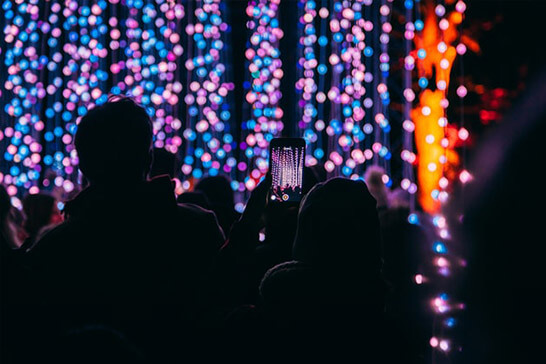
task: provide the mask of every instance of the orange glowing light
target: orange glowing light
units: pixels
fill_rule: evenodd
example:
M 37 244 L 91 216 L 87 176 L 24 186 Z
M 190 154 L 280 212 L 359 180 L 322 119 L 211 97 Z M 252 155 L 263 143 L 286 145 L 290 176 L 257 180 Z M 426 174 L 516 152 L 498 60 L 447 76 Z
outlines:
M 419 96 L 419 101 L 411 112 L 411 117 L 415 125 L 415 142 L 418 155 L 418 167 L 419 201 L 424 211 L 433 214 L 439 212 L 441 207 L 441 202 L 432 195 L 433 190 L 440 190 L 439 183 L 443 176 L 451 180 L 455 177 L 455 170 L 459 163 L 459 157 L 454 148 L 456 141 L 456 130 L 448 125 L 444 125 L 440 120 L 445 117 L 445 101 L 449 87 L 451 71 L 457 52 L 454 44 L 458 37 L 457 27 L 463 20 L 462 13 L 453 12 L 445 16 L 448 22 L 447 28 L 443 31 L 439 28 L 433 2 L 428 2 L 425 8 L 425 19 L 422 34 L 414 38 L 416 49 L 424 49 L 427 56 L 423 59 L 417 59 L 419 78 L 424 76 L 430 79 L 434 74 L 435 78 L 434 90 L 426 88 Z M 472 44 L 472 48 L 476 48 L 477 44 Z M 422 112 L 425 106 L 426 113 Z
M 453 141 L 448 138 L 449 143 L 446 149 L 442 145 L 442 140 L 447 136 L 444 127 L 440 126 L 438 120 L 444 116 L 444 111 L 440 104 L 441 100 L 445 97 L 445 92 L 438 90 L 433 91 L 427 89 L 420 96 L 420 103 L 411 111 L 411 116 L 415 123 L 415 138 L 419 161 L 418 166 L 419 198 L 420 203 L 424 211 L 431 213 L 435 213 L 439 211 L 440 207 L 440 202 L 432 197 L 432 191 L 438 188 L 440 179 L 447 173 L 451 175 L 451 171 L 459 162 L 459 158 L 457 154 L 453 149 Z M 428 105 L 430 109 L 430 114 L 426 115 L 422 114 L 422 106 Z M 429 135 L 433 135 L 433 143 L 429 142 L 431 138 L 427 141 Z M 445 156 L 446 162 L 442 164 L 442 156 Z M 430 165 L 436 165 L 435 169 L 431 171 Z

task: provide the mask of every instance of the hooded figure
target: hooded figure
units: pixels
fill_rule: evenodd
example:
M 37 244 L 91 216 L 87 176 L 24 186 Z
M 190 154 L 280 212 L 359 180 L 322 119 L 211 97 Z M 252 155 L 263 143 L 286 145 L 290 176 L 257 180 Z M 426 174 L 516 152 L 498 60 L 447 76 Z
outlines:
M 37 338 L 44 329 L 50 337 L 64 327 L 76 327 L 95 322 L 113 327 L 131 336 L 137 345 L 159 362 L 182 361 L 177 355 L 183 351 L 172 344 L 182 336 L 194 337 L 191 326 L 196 319 L 218 247 L 225 240 L 213 213 L 193 205 L 177 205 L 173 185 L 168 176 L 159 176 L 151 180 L 146 179 L 152 160 L 152 122 L 146 111 L 131 99 L 121 98 L 93 108 L 80 121 L 75 137 L 75 146 L 78 153 L 80 169 L 90 184 L 64 206 L 65 221 L 45 235 L 29 252 L 36 296 L 34 305 L 29 309 L 34 316 L 22 316 L 23 324 L 12 326 L 20 333 L 35 332 Z
M 293 261 L 277 265 L 266 273 L 260 285 L 260 292 L 267 317 L 283 335 L 278 335 L 283 345 L 290 345 L 293 339 L 299 344 L 298 348 L 307 358 L 311 357 L 323 360 L 330 355 L 336 356 L 345 355 L 353 361 L 381 357 L 384 339 L 383 326 L 384 296 L 384 285 L 381 275 L 381 251 L 380 228 L 375 199 L 371 195 L 365 183 L 342 178 L 334 178 L 318 184 L 303 198 L 300 206 L 296 236 L 293 248 Z
M 350 298 L 361 299 L 368 296 L 372 289 L 376 298 L 383 287 L 380 270 L 382 265 L 381 254 L 380 226 L 376 206 L 376 201 L 363 181 L 357 181 L 341 178 L 333 178 L 324 183 L 319 183 L 306 195 L 301 204 L 298 219 L 298 226 L 293 251 L 293 259 L 310 264 L 330 290 L 335 291 L 337 298 L 339 294 Z

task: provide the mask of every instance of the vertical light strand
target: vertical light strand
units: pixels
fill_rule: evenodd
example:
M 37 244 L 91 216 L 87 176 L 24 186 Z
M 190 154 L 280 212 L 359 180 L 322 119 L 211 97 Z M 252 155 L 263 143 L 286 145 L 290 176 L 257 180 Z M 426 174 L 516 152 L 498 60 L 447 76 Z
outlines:
M 317 109 L 318 116 L 314 125 L 314 129 L 317 135 L 317 141 L 314 149 L 312 152 L 313 157 L 317 159 L 317 163 L 322 163 L 326 154 L 327 140 L 325 142 L 325 133 L 326 124 L 325 120 L 328 120 L 327 109 L 327 88 L 329 83 L 326 77 L 332 74 L 328 67 L 328 48 L 329 44 L 327 35 L 329 20 L 328 0 L 322 0 L 319 12 L 320 35 L 317 42 L 319 47 L 318 54 L 318 58 L 319 64 L 317 68 L 318 78 L 318 90 L 316 98 L 318 104 Z
M 343 162 L 343 158 L 337 150 L 336 136 L 342 134 L 342 123 L 339 119 L 341 114 L 340 105 L 340 91 L 339 86 L 344 68 L 339 56 L 341 52 L 342 47 L 340 43 L 344 40 L 340 23 L 341 14 L 343 6 L 341 2 L 335 0 L 330 9 L 329 28 L 331 36 L 330 40 L 331 52 L 328 59 L 331 68 L 330 87 L 327 93 L 330 106 L 328 121 L 326 128 L 327 140 L 327 145 L 326 150 L 328 158 L 324 165 L 325 169 L 329 176 L 335 176 L 339 174 L 339 167 Z
M 364 124 L 362 128 L 365 137 L 361 153 L 356 150 L 354 158 L 360 161 L 366 167 L 374 163 L 375 155 L 373 151 L 373 147 L 375 140 L 376 129 L 374 118 L 374 110 L 376 103 L 376 90 L 375 83 L 378 67 L 375 61 L 375 57 L 376 27 L 374 23 L 377 12 L 376 8 L 373 4 L 373 0 L 364 0 L 363 3 L 365 7 L 364 12 L 364 24 L 363 24 L 365 39 L 367 40 L 363 51 L 365 71 L 364 74 L 364 85 L 365 97 L 363 101 L 364 111 Z
M 436 76 L 435 83 L 436 90 L 431 93 L 421 111 L 424 116 L 432 116 L 430 122 L 437 121 L 435 127 L 441 128 L 442 134 L 438 132 L 425 135 L 425 141 L 429 144 L 434 144 L 437 137 L 441 136 L 440 145 L 442 152 L 434 155 L 438 160 L 432 159 L 428 166 L 435 165 L 440 166 L 439 177 L 436 188 L 432 190 L 431 197 L 435 200 L 438 207 L 433 213 L 432 223 L 436 230 L 436 238 L 432 247 L 434 255 L 433 261 L 438 274 L 436 287 L 440 291 L 432 299 L 431 303 L 435 313 L 435 317 L 430 345 L 434 348 L 432 361 L 442 361 L 447 357 L 435 355 L 437 351 L 447 354 L 456 347 L 453 339 L 451 330 L 457 322 L 453 316 L 458 310 L 464 308 L 464 304 L 457 302 L 450 289 L 448 278 L 452 275 L 459 264 L 454 247 L 450 246 L 451 236 L 446 218 L 442 210 L 448 199 L 448 189 L 456 174 L 455 168 L 459 163 L 459 158 L 454 149 L 458 139 L 457 134 L 457 128 L 447 120 L 447 110 L 449 103 L 447 97 L 453 64 L 457 55 L 456 49 L 452 44 L 460 38 L 457 27 L 462 23 L 463 15 L 458 6 L 451 12 L 443 1 L 439 1 L 433 9 L 437 24 L 433 23 L 434 18 L 428 17 L 426 26 L 436 30 L 437 37 L 435 48 L 431 48 L 430 56 L 434 64 Z M 435 172 L 435 168 L 429 168 L 430 172 Z M 433 7 L 429 5 L 429 12 Z
M 467 49 L 466 45 L 462 42 L 462 30 L 459 34 L 459 42 L 455 48 L 460 59 L 459 63 L 460 71 L 460 77 L 461 83 L 458 87 L 456 93 L 460 100 L 460 114 L 458 136 L 462 144 L 462 168 L 459 174 L 459 180 L 463 185 L 470 181 L 472 177 L 466 169 L 466 143 L 470 135 L 468 130 L 466 129 L 465 120 L 464 99 L 467 94 L 467 89 L 464 84 L 464 56 L 466 53 Z M 459 0 L 455 6 L 456 11 L 461 14 L 464 14 L 466 10 L 466 5 L 463 0 Z M 464 188 L 463 190 L 463 206 L 464 204 Z
M 124 7 L 118 0 L 110 1 L 110 16 L 108 20 L 110 41 L 109 46 L 111 63 L 109 69 L 111 76 L 110 94 L 131 96 L 144 107 L 153 120 L 154 147 L 163 148 L 176 155 L 182 144 L 182 138 L 178 135 L 182 125 L 179 115 L 180 94 L 182 90 L 182 83 L 177 79 L 180 58 L 184 52 L 181 42 L 181 20 L 185 15 L 184 7 L 171 1 L 161 0 L 150 1 L 146 4 L 142 1 L 127 1 Z M 104 102 L 106 95 L 101 95 L 100 89 L 95 89 L 96 95 L 100 97 L 98 104 Z M 175 178 L 177 194 L 181 192 L 180 180 Z
M 461 20 L 462 14 L 455 12 L 450 12 L 449 18 L 445 18 L 445 7 L 440 4 L 436 5 L 430 0 L 427 5 L 426 19 L 421 30 L 414 39 L 417 49 L 418 83 L 421 90 L 419 94 L 419 101 L 411 111 L 411 118 L 415 125 L 415 141 L 418 154 L 418 168 L 419 202 L 424 211 L 432 214 L 439 213 L 441 205 L 447 198 L 446 189 L 459 162 L 458 154 L 454 150 L 453 126 L 448 123 L 445 110 L 449 104 L 446 94 L 449 85 L 451 68 L 456 55 L 455 47 L 451 43 L 457 39 L 457 26 Z M 416 21 L 416 29 L 420 29 L 421 25 Z
M 379 127 L 376 132 L 376 141 L 374 145 L 374 151 L 379 157 L 376 162 L 385 169 L 385 174 L 383 180 L 387 187 L 392 187 L 392 179 L 390 176 L 390 160 L 392 156 L 390 149 L 390 132 L 391 128 L 389 118 L 390 95 L 388 89 L 388 80 L 390 68 L 390 60 L 388 52 L 389 45 L 392 28 L 390 21 L 392 6 L 392 0 L 381 0 L 381 5 L 379 9 L 379 21 L 380 31 L 379 40 L 381 53 L 379 55 L 379 78 L 376 90 L 378 95 L 376 109 L 377 111 L 374 116 L 376 122 Z
M 248 17 L 247 28 L 251 33 L 249 41 L 249 47 L 245 53 L 250 81 L 246 86 L 245 103 L 244 113 L 246 118 L 242 125 L 241 143 L 239 147 L 246 157 L 246 161 L 239 161 L 237 165 L 241 178 L 238 188 L 239 191 L 252 190 L 256 185 L 261 177 L 267 170 L 268 145 L 272 138 L 279 136 L 284 127 L 282 121 L 283 111 L 279 106 L 279 102 L 282 96 L 280 90 L 280 83 L 283 76 L 282 63 L 280 59 L 279 42 L 284 35 L 279 26 L 278 15 L 279 0 L 250 0 L 246 9 Z
M 321 6 L 318 12 L 318 36 L 317 41 L 318 47 L 317 51 L 318 55 L 318 64 L 315 75 L 318 80 L 316 83 L 318 90 L 315 97 L 317 104 L 316 110 L 318 115 L 312 126 L 313 134 L 311 134 L 311 139 L 316 137 L 316 141 L 309 146 L 311 147 L 307 155 L 307 163 L 311 165 L 317 163 L 323 164 L 324 158 L 328 150 L 328 136 L 326 132 L 326 123 L 329 119 L 328 109 L 330 107 L 327 95 L 332 71 L 329 67 L 329 49 L 331 49 L 327 33 L 328 33 L 330 11 L 328 7 L 328 0 L 321 0 Z
M 379 78 L 379 52 L 374 52 L 374 30 L 373 15 L 379 13 L 379 6 L 373 7 L 373 0 L 322 2 L 318 11 L 316 2 L 303 1 L 300 4 L 300 24 L 304 34 L 300 39 L 300 73 L 296 85 L 301 111 L 300 127 L 305 128 L 303 135 L 308 144 L 307 165 L 323 162 L 329 176 L 341 175 L 355 179 L 361 176 L 368 160 L 372 159 L 373 131 L 373 113 L 370 111 L 374 104 L 373 96 L 377 94 L 373 85 L 374 80 Z M 385 63 L 381 67 L 388 73 L 388 54 L 384 54 L 381 60 Z M 389 107 L 377 101 L 381 109 Z M 374 53 L 378 59 L 377 63 L 373 58 Z M 389 98 L 385 88 L 384 97 Z M 384 29 L 390 31 L 388 23 Z M 389 51 L 387 47 L 382 54 Z M 378 75 L 374 79 L 374 71 Z M 368 45 L 366 39 L 371 40 Z
M 414 70 L 416 62 L 413 53 L 413 40 L 415 36 L 416 26 L 413 20 L 413 14 L 415 6 L 414 0 L 404 0 L 405 14 L 404 41 L 405 51 L 403 85 L 404 107 L 403 116 L 404 120 L 402 124 L 403 132 L 403 149 L 401 155 L 403 165 L 401 187 L 410 193 L 410 211 L 412 214 L 415 210 L 415 194 L 417 191 L 417 186 L 415 182 L 413 166 L 416 160 L 416 156 L 413 150 L 413 132 L 415 128 L 413 121 L 411 119 L 411 111 L 415 97 L 412 85 L 412 71 Z M 421 20 L 417 18 L 416 23 Z
M 20 208 L 20 201 L 16 195 L 21 196 L 23 191 L 30 190 L 37 193 L 38 183 L 44 168 L 40 165 L 41 161 L 42 144 L 40 140 L 40 134 L 44 127 L 44 122 L 40 120 L 36 101 L 45 96 L 45 91 L 39 79 L 40 71 L 48 61 L 40 56 L 41 41 L 43 34 L 42 28 L 38 27 L 39 13 L 39 8 L 36 1 L 32 1 L 27 4 L 16 4 L 5 0 L 2 5 L 3 15 L 2 20 L 4 37 L 1 45 L 3 62 L 2 66 L 5 79 L 2 88 L 3 114 L 0 120 L 2 131 L 0 137 L 4 145 L 2 157 L 3 171 L 1 182 L 7 186 L 7 191 L 16 205 Z
M 107 56 L 108 52 L 104 44 L 107 27 L 103 22 L 101 16 L 107 4 L 101 3 L 102 7 L 96 4 L 91 7 L 72 1 L 66 2 L 62 14 L 66 21 L 62 24 L 64 39 L 59 45 L 62 50 L 63 77 L 62 81 L 63 89 L 61 95 L 46 112 L 48 119 L 47 124 L 56 124 L 54 132 L 55 137 L 62 137 L 62 143 L 56 143 L 53 156 L 53 163 L 62 163 L 66 175 L 60 174 L 53 181 L 56 187 L 61 187 L 67 192 L 71 192 L 74 188 L 74 178 L 67 178 L 76 171 L 77 156 L 71 141 L 76 129 L 76 125 L 80 118 L 87 112 L 87 108 L 106 101 L 106 95 L 103 95 L 99 83 L 108 77 L 101 70 L 101 60 Z M 61 119 L 55 116 L 60 113 Z M 63 124 L 65 129 L 61 135 Z
M 180 42 L 181 27 L 179 22 L 185 15 L 184 6 L 163 0 L 155 0 L 155 4 L 151 2 L 145 5 L 141 2 L 134 1 L 128 4 L 128 15 L 125 21 L 120 24 L 114 16 L 110 18 L 111 25 L 117 24 L 115 28 L 111 30 L 110 34 L 120 39 L 119 46 L 127 44 L 122 54 L 118 54 L 117 63 L 112 64 L 113 81 L 112 94 L 126 94 L 132 96 L 144 106 L 154 121 L 154 147 L 164 148 L 173 153 L 177 153 L 182 143 L 182 139 L 177 135 L 182 123 L 178 117 L 177 106 L 181 100 L 179 96 L 182 90 L 182 83 L 176 79 L 175 75 L 179 66 L 177 61 L 182 55 L 184 50 Z
M 307 158 L 307 165 L 313 165 L 317 164 L 317 160 L 313 153 L 315 149 L 314 145 L 318 140 L 318 136 L 313 127 L 316 122 L 318 114 L 317 105 L 318 86 L 315 79 L 320 78 L 324 71 L 325 65 L 319 65 L 315 51 L 316 45 L 318 40 L 316 28 L 314 23 L 317 17 L 316 1 L 300 0 L 298 7 L 300 12 L 299 25 L 303 30 L 298 43 L 299 58 L 298 63 L 298 73 L 299 79 L 295 82 L 296 94 L 302 95 L 298 101 L 298 129 L 303 131 L 300 136 L 304 138 L 308 147 L 309 152 Z
M 448 129 L 449 121 L 447 118 L 447 109 L 449 105 L 449 101 L 447 98 L 447 91 L 450 73 L 455 57 L 455 49 L 447 44 L 445 32 L 449 28 L 449 23 L 446 17 L 447 10 L 443 0 L 439 0 L 435 10 L 438 20 L 438 28 L 440 32 L 440 41 L 437 47 L 438 51 L 441 55 L 441 59 L 439 63 L 439 70 L 437 70 L 436 84 L 436 88 L 442 92 L 442 98 L 440 102 L 442 113 L 440 120 L 442 120 L 441 125 L 443 128 L 443 137 L 440 143 L 443 149 L 443 152 L 438 161 L 441 166 L 441 177 L 438 183 L 438 192 L 436 198 L 442 204 L 446 202 L 448 194 L 446 190 L 449 182 L 446 176 L 448 164 L 447 161 L 450 144 L 448 137 Z
M 233 156 L 233 136 L 231 132 L 231 114 L 229 104 L 231 92 L 234 88 L 234 84 L 228 80 L 227 67 L 225 63 L 225 34 L 230 27 L 224 22 L 222 12 L 224 4 L 219 0 L 204 0 L 195 3 L 196 7 L 188 17 L 188 24 L 185 30 L 188 35 L 188 51 L 191 47 L 191 56 L 186 60 L 185 65 L 189 74 L 187 78 L 187 92 L 184 100 L 188 108 L 188 118 L 184 136 L 186 140 L 186 150 L 182 172 L 187 176 L 198 179 L 204 175 L 215 176 L 221 173 L 234 177 L 235 163 Z M 185 180 L 182 184 L 183 190 L 189 188 L 189 182 Z
M 312 1 L 300 0 L 300 16 L 299 21 L 303 34 L 299 41 L 300 58 L 298 64 L 298 74 L 299 78 L 296 82 L 296 94 L 301 95 L 299 99 L 300 119 L 298 127 L 303 130 L 302 135 L 306 141 L 307 146 L 306 165 L 310 166 L 322 163 L 329 150 L 329 141 L 331 130 L 326 127 L 330 125 L 332 104 L 328 96 L 334 69 L 329 66 L 334 58 L 330 58 L 332 46 L 328 36 L 332 3 L 327 0 Z
M 326 132 L 328 136 L 328 159 L 325 163 L 325 168 L 329 175 L 342 175 L 346 177 L 359 178 L 358 174 L 354 173 L 357 165 L 364 163 L 364 158 L 356 152 L 352 153 L 356 149 L 360 150 L 360 144 L 364 137 L 361 125 L 365 113 L 362 107 L 360 99 L 365 92 L 363 86 L 365 67 L 362 61 L 362 52 L 365 48 L 363 27 L 365 22 L 362 16 L 362 2 L 340 1 L 342 2 L 334 2 L 330 17 L 329 27 L 332 35 L 331 52 L 329 59 L 331 67 L 331 86 L 327 94 L 330 104 L 330 116 Z
M 363 127 L 365 114 L 364 107 L 361 100 L 366 92 L 365 85 L 365 68 L 363 52 L 366 46 L 365 39 L 365 26 L 366 22 L 362 15 L 363 6 L 365 6 L 362 1 L 358 1 L 351 4 L 351 7 L 344 10 L 344 18 L 351 21 L 350 26 L 350 32 L 348 31 L 345 38 L 347 45 L 347 50 L 342 56 L 345 62 L 350 64 L 345 80 L 345 93 L 350 97 L 346 99 L 351 103 L 343 107 L 344 125 L 344 130 L 345 134 L 344 138 L 339 138 L 338 143 L 343 149 L 345 156 L 344 165 L 341 172 L 343 176 L 358 180 L 363 172 L 362 166 L 365 160 L 362 150 L 363 142 L 365 138 Z

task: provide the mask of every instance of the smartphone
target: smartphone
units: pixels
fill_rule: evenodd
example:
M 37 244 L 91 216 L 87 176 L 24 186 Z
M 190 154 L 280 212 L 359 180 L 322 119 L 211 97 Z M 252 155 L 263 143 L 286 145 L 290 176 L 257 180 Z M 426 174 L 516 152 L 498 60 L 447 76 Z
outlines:
M 269 165 L 272 181 L 270 199 L 282 202 L 298 202 L 302 199 L 303 176 L 303 171 L 305 160 L 305 140 L 302 138 L 276 138 L 271 140 L 270 144 Z

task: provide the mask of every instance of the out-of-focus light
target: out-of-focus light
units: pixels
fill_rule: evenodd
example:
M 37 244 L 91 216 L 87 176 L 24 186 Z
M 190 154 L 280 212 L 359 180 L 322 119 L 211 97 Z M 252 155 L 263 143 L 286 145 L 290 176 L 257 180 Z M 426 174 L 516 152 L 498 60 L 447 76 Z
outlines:
M 459 138 L 464 141 L 468 139 L 469 135 L 469 133 L 467 129 L 465 128 L 461 128 L 458 133 Z
M 445 340 L 441 340 L 439 343 L 439 348 L 443 351 L 448 351 L 450 348 L 449 341 Z
M 444 325 L 450 328 L 454 327 L 457 323 L 457 320 L 454 318 L 452 317 L 450 317 L 444 320 Z
M 446 248 L 444 243 L 439 241 L 438 241 L 434 243 L 433 248 L 434 251 L 439 254 L 446 254 L 447 252 L 447 248 Z
M 472 180 L 472 176 L 471 175 L 467 170 L 463 170 L 459 175 L 459 176 L 460 181 L 464 184 L 467 183 Z
M 408 222 L 411 224 L 415 224 L 415 225 L 419 224 L 419 219 L 417 215 L 418 214 L 413 213 L 408 216 Z

